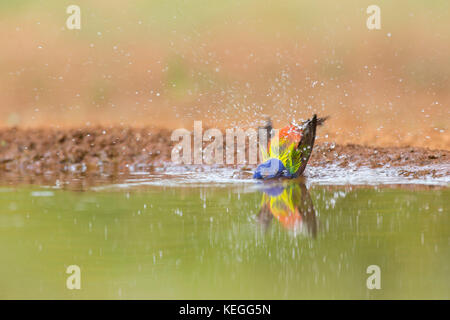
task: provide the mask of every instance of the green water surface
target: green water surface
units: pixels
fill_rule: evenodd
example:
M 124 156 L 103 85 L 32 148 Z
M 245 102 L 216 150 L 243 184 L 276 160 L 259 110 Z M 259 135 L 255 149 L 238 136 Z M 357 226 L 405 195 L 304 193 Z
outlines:
M 449 241 L 450 229 L 449 208 L 450 190 L 446 188 L 358 187 L 336 187 L 289 185 L 265 192 L 246 186 L 213 187 L 205 186 L 148 187 L 80 192 L 29 186 L 6 186 L 0 188 L 0 298 L 49 299 L 95 298 L 122 299 L 138 298 L 159 299 L 388 299 L 432 298 L 445 299 L 450 298 Z M 68 265 L 78 265 L 81 271 L 81 290 L 69 290 L 66 285 Z M 366 283 L 369 276 L 366 272 L 369 265 L 379 265 L 381 289 L 368 289 Z

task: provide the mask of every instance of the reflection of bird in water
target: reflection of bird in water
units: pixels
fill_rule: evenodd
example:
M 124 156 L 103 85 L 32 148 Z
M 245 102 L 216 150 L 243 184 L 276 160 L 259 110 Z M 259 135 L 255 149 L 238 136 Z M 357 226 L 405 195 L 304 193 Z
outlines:
M 267 146 L 261 146 L 261 152 L 263 163 L 258 166 L 253 177 L 257 179 L 268 179 L 281 177 L 294 178 L 303 173 L 313 149 L 316 133 L 316 127 L 323 124 L 327 117 L 323 118 L 318 118 L 315 114 L 312 118 L 300 124 L 294 123 L 279 130 L 277 135 L 272 136 L 272 127 L 270 119 L 264 128 L 268 132 L 270 137 Z
M 315 237 L 317 232 L 317 223 L 313 203 L 305 184 L 297 181 L 288 180 L 284 180 L 283 184 L 269 185 L 261 191 L 263 192 L 261 204 L 261 208 L 258 215 L 258 220 L 266 231 L 268 229 L 274 217 L 287 229 L 296 233 L 305 233 L 309 236 Z

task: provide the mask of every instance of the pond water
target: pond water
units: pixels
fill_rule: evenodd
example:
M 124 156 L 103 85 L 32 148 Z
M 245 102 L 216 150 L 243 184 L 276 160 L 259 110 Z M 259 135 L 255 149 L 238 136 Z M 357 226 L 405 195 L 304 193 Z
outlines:
M 447 186 L 395 185 L 353 185 L 333 186 L 295 181 L 259 184 L 252 181 L 218 184 L 199 183 L 193 184 L 171 183 L 162 179 L 135 179 L 79 189 L 65 187 L 57 183 L 49 186 L 22 184 L 5 184 L 0 189 L 0 298 L 113 299 L 147 298 L 152 299 L 371 299 L 450 298 L 450 227 L 449 208 L 450 190 Z M 69 290 L 66 286 L 68 265 L 78 265 L 81 271 L 81 290 Z M 379 265 L 381 289 L 369 290 L 366 285 L 369 265 Z

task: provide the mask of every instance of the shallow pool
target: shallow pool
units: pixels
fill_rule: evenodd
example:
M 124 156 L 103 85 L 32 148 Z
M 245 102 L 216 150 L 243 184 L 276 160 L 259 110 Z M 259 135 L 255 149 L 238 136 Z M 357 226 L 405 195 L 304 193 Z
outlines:
M 442 186 L 346 186 L 306 185 L 300 181 L 269 184 L 245 183 L 218 185 L 177 185 L 161 183 L 157 185 L 140 184 L 138 178 L 135 183 L 117 183 L 81 189 L 21 184 L 0 186 L 0 298 L 46 299 L 50 298 L 113 299 L 145 298 L 154 299 L 387 299 L 450 298 L 450 226 L 449 209 L 450 189 Z M 80 267 L 81 290 L 68 290 L 66 268 L 75 264 Z M 372 265 L 379 266 L 380 289 L 367 289 L 367 268 Z

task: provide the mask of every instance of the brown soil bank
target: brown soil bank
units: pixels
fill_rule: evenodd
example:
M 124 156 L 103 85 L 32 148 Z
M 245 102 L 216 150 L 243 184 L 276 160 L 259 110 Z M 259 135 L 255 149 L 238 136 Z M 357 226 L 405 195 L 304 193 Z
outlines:
M 131 168 L 146 170 L 170 164 L 171 158 L 171 151 L 174 144 L 170 139 L 171 132 L 163 129 L 159 130 L 144 128 L 98 127 L 78 129 L 0 129 L 0 173 L 32 174 L 36 175 L 53 173 L 54 174 L 80 172 L 96 174 L 100 173 L 129 172 Z M 334 164 L 344 167 L 351 165 L 358 166 L 367 166 L 373 168 L 381 167 L 388 164 L 393 167 L 420 166 L 424 169 L 414 172 L 416 176 L 433 174 L 433 169 L 427 166 L 434 165 L 443 165 L 450 168 L 450 151 L 442 150 L 432 150 L 414 147 L 401 147 L 379 148 L 357 145 L 338 145 L 327 143 L 320 143 L 315 146 L 309 165 L 314 166 L 323 166 Z

